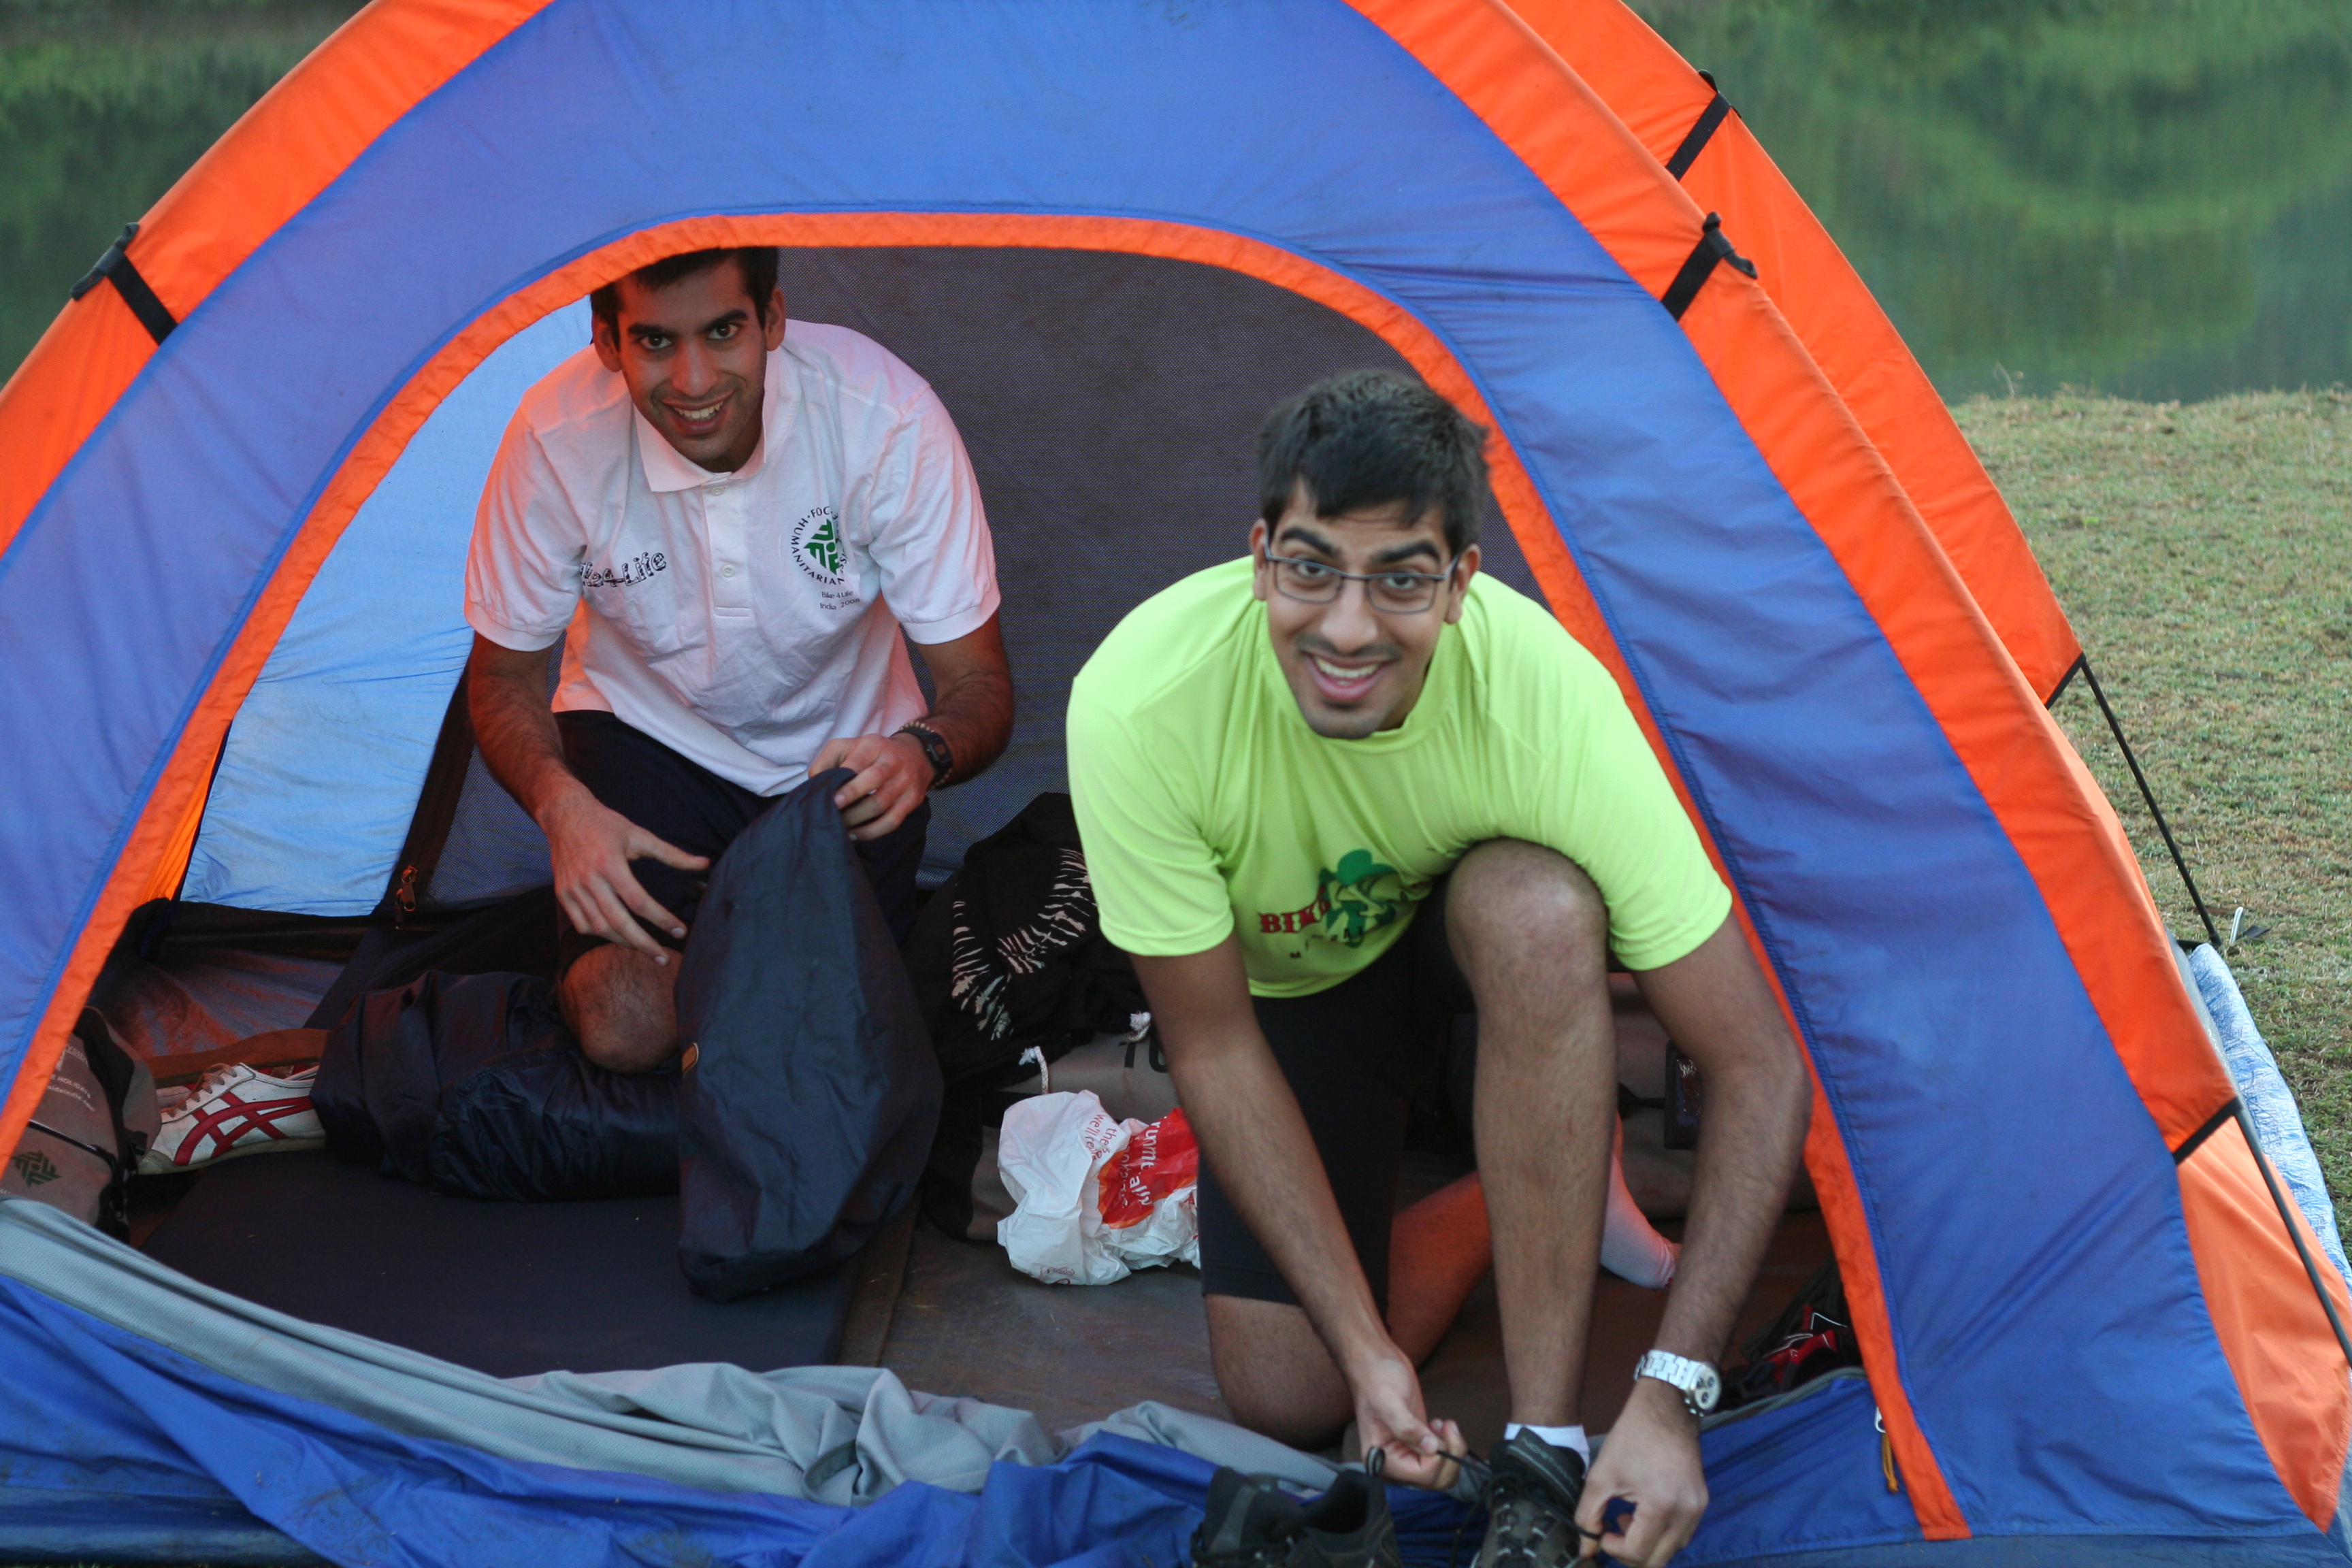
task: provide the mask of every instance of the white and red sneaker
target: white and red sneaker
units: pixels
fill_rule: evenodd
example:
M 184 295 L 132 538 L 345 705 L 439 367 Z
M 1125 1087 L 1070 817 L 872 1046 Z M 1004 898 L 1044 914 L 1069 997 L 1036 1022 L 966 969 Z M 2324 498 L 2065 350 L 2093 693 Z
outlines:
M 176 1104 L 171 1103 L 172 1090 L 162 1091 L 163 1117 L 160 1131 L 140 1162 L 142 1173 L 157 1174 L 194 1169 L 226 1159 L 256 1152 L 293 1151 L 324 1146 L 324 1131 L 310 1098 L 316 1068 L 281 1078 L 270 1076 L 243 1063 L 214 1066 Z

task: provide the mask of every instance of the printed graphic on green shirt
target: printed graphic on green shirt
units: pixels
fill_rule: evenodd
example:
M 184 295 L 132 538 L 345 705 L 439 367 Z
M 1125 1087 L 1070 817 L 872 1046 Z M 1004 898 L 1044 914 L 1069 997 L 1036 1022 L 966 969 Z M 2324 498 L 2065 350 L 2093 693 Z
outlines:
M 1259 911 L 1260 931 L 1265 934 L 1307 932 L 1320 935 L 1351 948 L 1359 948 L 1369 936 L 1397 921 L 1407 904 L 1426 892 L 1427 881 L 1409 882 L 1396 868 L 1379 861 L 1369 849 L 1358 848 L 1342 855 L 1336 868 L 1318 869 L 1317 897 L 1296 910 Z

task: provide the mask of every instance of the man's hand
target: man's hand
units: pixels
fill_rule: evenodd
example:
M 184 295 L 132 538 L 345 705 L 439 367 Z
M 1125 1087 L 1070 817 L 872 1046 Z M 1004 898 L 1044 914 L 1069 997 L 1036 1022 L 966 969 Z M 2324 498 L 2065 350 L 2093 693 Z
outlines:
M 827 741 L 820 749 L 809 770 L 812 778 L 834 767 L 849 767 L 856 775 L 833 797 L 854 840 L 871 842 L 897 829 L 926 798 L 933 770 L 919 742 L 906 734 L 888 736 L 871 735 Z
M 1360 1449 L 1368 1456 L 1374 1447 L 1384 1451 L 1386 1480 L 1438 1489 L 1451 1484 L 1458 1472 L 1449 1461 L 1466 1453 L 1468 1447 L 1456 1424 L 1450 1420 L 1429 1421 L 1426 1416 L 1417 1377 L 1410 1363 L 1391 1348 L 1391 1353 L 1349 1371 L 1349 1380 L 1355 1405 Z
M 1590 1558 L 1603 1549 L 1626 1568 L 1661 1568 L 1692 1538 L 1709 1500 L 1700 1458 L 1696 1424 L 1676 1390 L 1657 1379 L 1640 1379 L 1589 1474 L 1575 1520 L 1584 1533 L 1582 1555 Z M 1616 1511 L 1617 1531 L 1608 1532 L 1604 1518 L 1613 1499 L 1633 1505 L 1630 1519 L 1621 1506 Z
M 629 868 L 633 859 L 652 858 L 683 870 L 704 870 L 710 860 L 680 850 L 602 805 L 584 786 L 575 784 L 545 808 L 540 823 L 548 837 L 558 902 L 575 930 L 639 950 L 666 965 L 669 955 L 640 922 L 641 919 L 678 940 L 687 934 L 683 923 L 646 892 Z
M 710 861 L 675 847 L 604 806 L 569 769 L 548 700 L 550 666 L 562 644 L 536 650 L 511 650 L 477 634 L 467 674 L 469 711 L 481 755 L 495 778 L 538 824 L 549 840 L 557 899 L 574 930 L 640 951 L 666 965 L 668 954 L 639 921 L 638 916 L 677 939 L 686 935 L 683 923 L 647 895 L 630 869 L 631 861 L 649 858 L 687 871 L 706 869 Z

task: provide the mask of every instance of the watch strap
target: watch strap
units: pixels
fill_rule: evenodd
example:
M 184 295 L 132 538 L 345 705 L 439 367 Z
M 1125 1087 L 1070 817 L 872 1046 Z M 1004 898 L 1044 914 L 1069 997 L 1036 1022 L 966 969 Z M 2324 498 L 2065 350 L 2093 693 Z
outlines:
M 1694 1416 L 1704 1417 L 1714 1410 L 1720 1397 L 1721 1384 L 1720 1374 L 1713 1365 L 1654 1348 L 1640 1358 L 1633 1372 L 1636 1378 L 1650 1377 L 1665 1383 L 1681 1394 L 1685 1407 Z

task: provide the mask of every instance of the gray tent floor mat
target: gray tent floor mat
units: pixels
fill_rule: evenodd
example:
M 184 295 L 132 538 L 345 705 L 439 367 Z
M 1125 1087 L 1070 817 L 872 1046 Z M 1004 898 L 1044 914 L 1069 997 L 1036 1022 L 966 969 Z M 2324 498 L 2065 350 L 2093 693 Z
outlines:
M 803 1281 L 735 1302 L 717 1303 L 691 1294 L 677 1264 L 677 1198 L 667 1196 L 551 1204 L 485 1203 L 445 1195 L 315 1151 L 238 1158 L 207 1171 L 144 1243 L 148 1255 L 196 1280 L 297 1318 L 359 1333 L 503 1378 L 558 1369 L 593 1373 L 712 1361 L 764 1370 L 834 1362 L 859 1273 L 855 1260 Z
M 1034 1411 L 1050 1430 L 1141 1401 L 1228 1420 L 1211 1366 L 1199 1273 L 1184 1266 L 1143 1270 L 1111 1286 L 1045 1286 L 1013 1270 L 1000 1247 L 956 1240 L 923 1224 L 916 1226 L 878 1360 L 915 1388 L 947 1389 L 990 1403 Z M 1459 1422 L 1473 1447 L 1484 1453 L 1500 1440 L 1509 1405 L 1497 1300 L 1491 1277 L 1472 1296 L 1420 1375 L 1428 1408 Z M 1654 1342 L 1665 1295 L 1604 1274 L 1597 1287 L 1581 1406 L 1588 1426 L 1606 1431 L 1631 1391 L 1633 1364 Z M 1826 1227 L 1818 1211 L 1788 1214 L 1778 1228 L 1737 1325 L 1735 1345 L 1771 1322 L 1831 1254 Z M 1459 1174 L 1460 1165 L 1415 1151 L 1407 1155 L 1401 1201 L 1409 1202 Z M 1668 1222 L 1664 1231 L 1679 1237 L 1680 1222 Z

